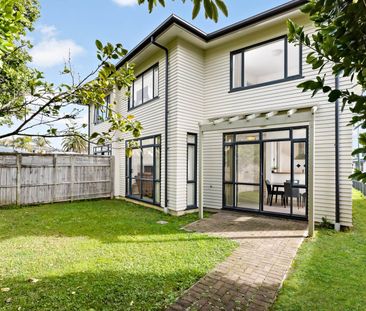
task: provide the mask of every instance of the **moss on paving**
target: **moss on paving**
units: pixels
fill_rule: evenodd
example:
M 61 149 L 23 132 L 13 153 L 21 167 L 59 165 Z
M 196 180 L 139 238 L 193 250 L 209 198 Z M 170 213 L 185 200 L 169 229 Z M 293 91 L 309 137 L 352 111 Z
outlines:
M 366 199 L 357 191 L 353 191 L 353 222 L 354 228 L 345 232 L 336 232 L 330 229 L 318 229 L 315 237 L 306 241 L 301 247 L 295 260 L 291 274 L 285 282 L 273 309 L 282 311 L 291 310 L 297 311 L 320 310 L 338 311 L 351 310 L 366 310 Z
M 161 310 L 170 304 L 184 291 L 232 252 L 237 245 L 231 241 L 183 231 L 181 227 L 197 219 L 193 214 L 181 217 L 168 216 L 163 213 L 119 200 L 100 200 L 38 206 L 34 207 L 6 209 L 0 210 L 0 288 L 7 291 L 0 291 L 0 310 Z M 156 224 L 160 220 L 168 221 L 166 225 Z

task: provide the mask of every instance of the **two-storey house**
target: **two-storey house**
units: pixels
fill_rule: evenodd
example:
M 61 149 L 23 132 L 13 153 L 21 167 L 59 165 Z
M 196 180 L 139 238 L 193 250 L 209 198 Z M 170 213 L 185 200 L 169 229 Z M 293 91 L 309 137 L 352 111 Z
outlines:
M 306 31 L 312 32 L 314 28 L 308 17 L 300 12 L 299 7 L 305 0 L 295 0 L 211 33 L 206 33 L 173 14 L 128 53 L 117 66 L 130 62 L 135 64 L 136 79 L 133 84 L 129 99 L 124 91 L 114 91 L 105 102 L 117 101 L 116 109 L 124 115 L 133 114 L 142 124 L 144 129 L 131 158 L 125 156 L 125 145 L 120 143 L 109 146 L 91 146 L 91 154 L 113 154 L 115 158 L 115 195 L 143 202 L 177 215 L 202 208 L 215 209 L 232 209 L 277 216 L 321 222 L 325 218 L 338 226 L 352 226 L 351 182 L 348 178 L 352 169 L 352 128 L 347 125 L 351 117 L 347 109 L 341 113 L 338 103 L 329 103 L 326 94 L 318 94 L 312 98 L 310 93 L 303 92 L 296 85 L 317 75 L 306 62 L 308 48 L 288 43 L 286 22 L 289 18 L 305 26 Z M 105 123 L 101 122 L 100 111 L 90 108 L 91 132 L 103 130 Z M 349 85 L 348 81 L 332 76 L 330 70 L 326 81 L 341 88 Z M 126 142 L 132 137 L 126 136 Z

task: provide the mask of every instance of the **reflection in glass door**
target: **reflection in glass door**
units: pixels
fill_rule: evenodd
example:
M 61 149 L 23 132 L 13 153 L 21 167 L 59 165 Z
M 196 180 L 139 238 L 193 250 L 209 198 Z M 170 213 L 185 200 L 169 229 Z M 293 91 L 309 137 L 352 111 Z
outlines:
M 238 207 L 259 210 L 260 196 L 260 147 L 259 143 L 250 143 L 244 144 L 237 145 L 236 152 L 236 187 L 237 199 L 236 206 Z
M 224 135 L 223 194 L 223 207 L 255 211 L 270 214 L 278 214 L 303 218 L 307 216 L 308 191 L 307 186 L 308 177 L 307 166 L 308 153 L 307 138 L 307 127 L 294 127 L 269 130 L 261 130 L 256 132 L 232 133 Z

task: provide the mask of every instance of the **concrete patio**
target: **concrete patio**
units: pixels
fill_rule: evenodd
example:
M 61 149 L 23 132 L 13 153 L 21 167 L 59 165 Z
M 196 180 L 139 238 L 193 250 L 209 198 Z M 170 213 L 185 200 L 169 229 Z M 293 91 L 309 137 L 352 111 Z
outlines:
M 239 247 L 225 260 L 183 294 L 168 310 L 267 310 L 273 303 L 298 249 L 307 233 L 307 223 L 303 221 L 298 221 L 262 216 L 253 214 L 227 211 L 222 211 L 210 217 L 188 225 L 185 229 L 215 236 L 233 239 L 239 243 Z

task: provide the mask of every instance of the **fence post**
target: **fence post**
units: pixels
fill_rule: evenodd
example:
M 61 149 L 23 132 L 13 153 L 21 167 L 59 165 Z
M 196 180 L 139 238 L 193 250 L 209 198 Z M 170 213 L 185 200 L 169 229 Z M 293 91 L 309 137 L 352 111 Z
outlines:
M 16 192 L 16 205 L 18 205 L 18 207 L 21 203 L 21 166 L 22 158 L 21 154 L 16 154 Z
M 75 159 L 74 156 L 71 156 L 70 160 L 71 164 L 70 181 L 70 200 L 72 203 L 74 196 L 74 178 L 75 180 L 74 160 Z
M 114 156 L 111 156 L 110 159 L 110 191 L 111 193 L 110 196 L 112 200 L 114 197 L 114 189 L 115 167 L 115 160 Z
M 57 180 L 57 155 L 55 154 L 53 154 L 53 172 L 52 170 L 53 180 L 52 182 L 53 184 L 51 188 L 52 190 L 51 198 L 52 202 L 55 202 L 56 200 L 56 190 L 57 184 L 56 186 Z

